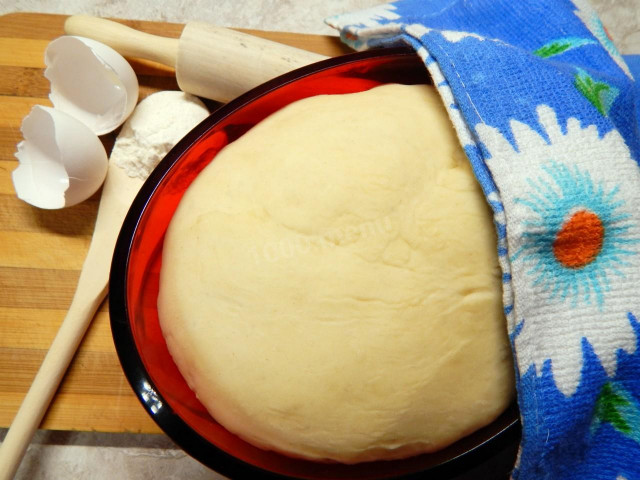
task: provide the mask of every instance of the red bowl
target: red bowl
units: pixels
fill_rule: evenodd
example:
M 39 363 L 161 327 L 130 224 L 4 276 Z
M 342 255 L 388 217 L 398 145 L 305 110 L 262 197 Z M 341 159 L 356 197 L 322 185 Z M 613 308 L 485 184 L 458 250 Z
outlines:
M 312 95 L 360 92 L 381 84 L 394 82 L 408 84 L 431 83 L 422 61 L 411 51 L 399 48 L 352 54 L 320 62 L 284 75 L 262 85 L 217 110 L 179 142 L 152 173 L 135 199 L 122 227 L 114 253 L 110 279 L 110 310 L 112 331 L 116 349 L 126 376 L 140 401 L 159 427 L 183 449 L 202 463 L 223 474 L 235 478 L 343 479 L 456 478 L 500 478 L 507 475 L 514 463 L 520 433 L 517 408 L 514 404 L 493 423 L 440 452 L 416 456 L 405 460 L 372 462 L 350 465 L 321 463 L 296 459 L 254 447 L 228 431 L 212 418 L 187 385 L 170 356 L 159 326 L 156 305 L 164 234 L 183 194 L 192 181 L 220 150 L 270 114 L 292 102 Z

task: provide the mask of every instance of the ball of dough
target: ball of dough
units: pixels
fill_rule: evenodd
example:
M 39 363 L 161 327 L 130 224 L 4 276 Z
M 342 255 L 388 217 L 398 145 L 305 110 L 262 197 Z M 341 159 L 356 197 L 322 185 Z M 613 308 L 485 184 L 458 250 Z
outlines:
M 192 389 L 217 421 L 250 443 L 293 456 L 349 463 L 397 458 L 440 449 L 494 420 L 512 400 L 513 373 L 501 298 L 501 282 L 492 217 L 435 89 L 430 86 L 384 85 L 362 93 L 311 97 L 293 104 L 267 118 L 225 149 L 202 171 L 185 194 L 165 236 L 158 305 L 161 326 L 173 358 Z

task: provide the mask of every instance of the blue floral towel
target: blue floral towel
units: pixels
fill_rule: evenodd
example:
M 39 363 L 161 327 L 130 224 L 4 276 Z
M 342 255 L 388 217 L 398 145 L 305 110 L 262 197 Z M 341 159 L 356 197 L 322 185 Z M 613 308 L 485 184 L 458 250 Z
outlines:
M 617 51 L 594 11 L 582 0 L 403 0 L 364 11 L 330 18 L 326 22 L 340 30 L 343 40 L 357 49 L 400 44 L 410 44 L 423 59 L 439 91 L 475 173 L 493 209 L 503 278 L 505 312 L 516 363 L 518 398 L 523 424 L 523 437 L 514 479 L 640 479 L 640 138 L 638 123 L 640 108 L 637 86 L 629 66 L 639 66 L 636 58 L 626 63 Z

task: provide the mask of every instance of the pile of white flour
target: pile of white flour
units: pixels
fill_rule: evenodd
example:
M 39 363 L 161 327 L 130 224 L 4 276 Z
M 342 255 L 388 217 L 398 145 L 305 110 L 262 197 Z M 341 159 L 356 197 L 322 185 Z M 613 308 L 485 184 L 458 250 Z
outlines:
M 111 155 L 111 161 L 125 170 L 130 177 L 147 178 L 149 174 L 175 144 L 200 122 L 209 115 L 207 108 L 197 97 L 180 91 L 162 91 L 150 95 L 140 102 L 124 125 L 116 140 Z

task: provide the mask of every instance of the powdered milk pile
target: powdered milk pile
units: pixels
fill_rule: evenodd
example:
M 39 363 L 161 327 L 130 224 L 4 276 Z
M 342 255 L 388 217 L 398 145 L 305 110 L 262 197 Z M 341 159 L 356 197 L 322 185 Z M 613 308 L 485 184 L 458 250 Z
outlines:
M 111 160 L 126 171 L 129 176 L 146 179 L 155 167 L 175 144 L 200 122 L 209 115 L 207 108 L 197 97 L 180 91 L 162 91 L 150 95 L 140 102 L 124 125 L 116 140 L 111 155 Z

